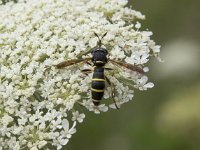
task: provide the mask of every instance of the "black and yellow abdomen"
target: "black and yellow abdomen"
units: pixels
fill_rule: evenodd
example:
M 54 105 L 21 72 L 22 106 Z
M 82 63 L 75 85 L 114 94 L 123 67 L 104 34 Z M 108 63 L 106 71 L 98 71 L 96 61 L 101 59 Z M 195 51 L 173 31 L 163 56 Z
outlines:
M 97 67 L 97 65 L 94 70 L 94 72 L 92 80 L 91 93 L 92 91 L 92 97 L 94 105 L 99 105 L 100 101 L 103 97 L 105 88 L 104 70 L 105 69 L 101 66 Z

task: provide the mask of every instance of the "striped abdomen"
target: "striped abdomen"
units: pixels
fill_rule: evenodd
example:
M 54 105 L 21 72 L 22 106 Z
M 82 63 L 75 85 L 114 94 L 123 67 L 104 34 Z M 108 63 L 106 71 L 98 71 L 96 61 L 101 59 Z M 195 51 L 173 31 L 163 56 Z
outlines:
M 102 98 L 104 94 L 105 85 L 104 72 L 104 67 L 103 69 L 100 65 L 99 67 L 96 66 L 94 70 L 94 72 L 92 80 L 91 93 L 92 91 L 92 97 L 94 105 L 99 105 L 100 101 Z

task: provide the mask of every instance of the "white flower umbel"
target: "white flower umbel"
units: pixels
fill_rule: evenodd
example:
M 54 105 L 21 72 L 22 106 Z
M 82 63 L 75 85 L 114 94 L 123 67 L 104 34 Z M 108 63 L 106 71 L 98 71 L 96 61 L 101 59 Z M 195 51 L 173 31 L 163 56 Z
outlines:
M 134 88 L 145 90 L 153 87 L 153 83 L 148 83 L 148 78 L 144 75 L 134 72 L 122 67 L 113 65 L 109 61 L 106 67 L 114 68 L 110 71 L 106 71 L 106 75 L 112 84 L 112 86 L 107 85 L 103 99 L 100 105 L 96 106 L 92 103 L 90 90 L 92 73 L 85 75 L 80 72 L 83 68 L 91 68 L 91 66 L 83 63 L 71 66 L 65 69 L 57 69 L 54 65 L 68 59 L 85 58 L 92 56 L 90 55 L 83 56 L 81 55 L 97 45 L 98 40 L 94 33 L 95 32 L 101 37 L 106 31 L 107 34 L 102 41 L 102 45 L 108 50 L 110 59 L 126 62 L 144 68 L 145 73 L 149 70 L 145 65 L 149 60 L 151 56 L 159 57 L 159 48 L 151 38 L 152 32 L 148 31 L 141 31 L 140 19 L 144 19 L 144 15 L 126 6 L 127 0 L 25 0 L 21 0 L 17 3 L 10 2 L 4 5 L 0 5 L 0 149 L 8 149 L 12 150 L 27 149 L 35 150 L 40 149 L 48 149 L 49 146 L 53 146 L 58 149 L 67 144 L 72 135 L 76 132 L 76 128 L 77 123 L 81 123 L 85 117 L 81 107 L 85 107 L 88 110 L 96 113 L 105 112 L 110 108 L 116 108 L 111 97 L 114 96 L 116 103 L 119 107 L 133 98 Z

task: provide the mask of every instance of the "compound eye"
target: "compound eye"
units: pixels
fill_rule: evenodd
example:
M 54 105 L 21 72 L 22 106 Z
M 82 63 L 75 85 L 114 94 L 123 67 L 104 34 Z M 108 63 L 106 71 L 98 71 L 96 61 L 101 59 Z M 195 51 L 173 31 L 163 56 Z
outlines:
M 97 48 L 93 48 L 91 51 L 92 55 L 97 51 Z
M 107 56 L 108 52 L 105 48 L 103 51 Z

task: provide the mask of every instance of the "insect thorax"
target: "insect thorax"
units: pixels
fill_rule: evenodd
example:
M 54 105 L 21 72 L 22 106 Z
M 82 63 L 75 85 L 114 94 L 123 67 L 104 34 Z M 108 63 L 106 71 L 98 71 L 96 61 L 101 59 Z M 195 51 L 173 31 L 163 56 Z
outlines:
M 92 51 L 92 62 L 93 62 L 95 66 L 104 66 L 107 62 L 107 55 L 108 53 L 106 49 L 102 48 L 94 48 Z

